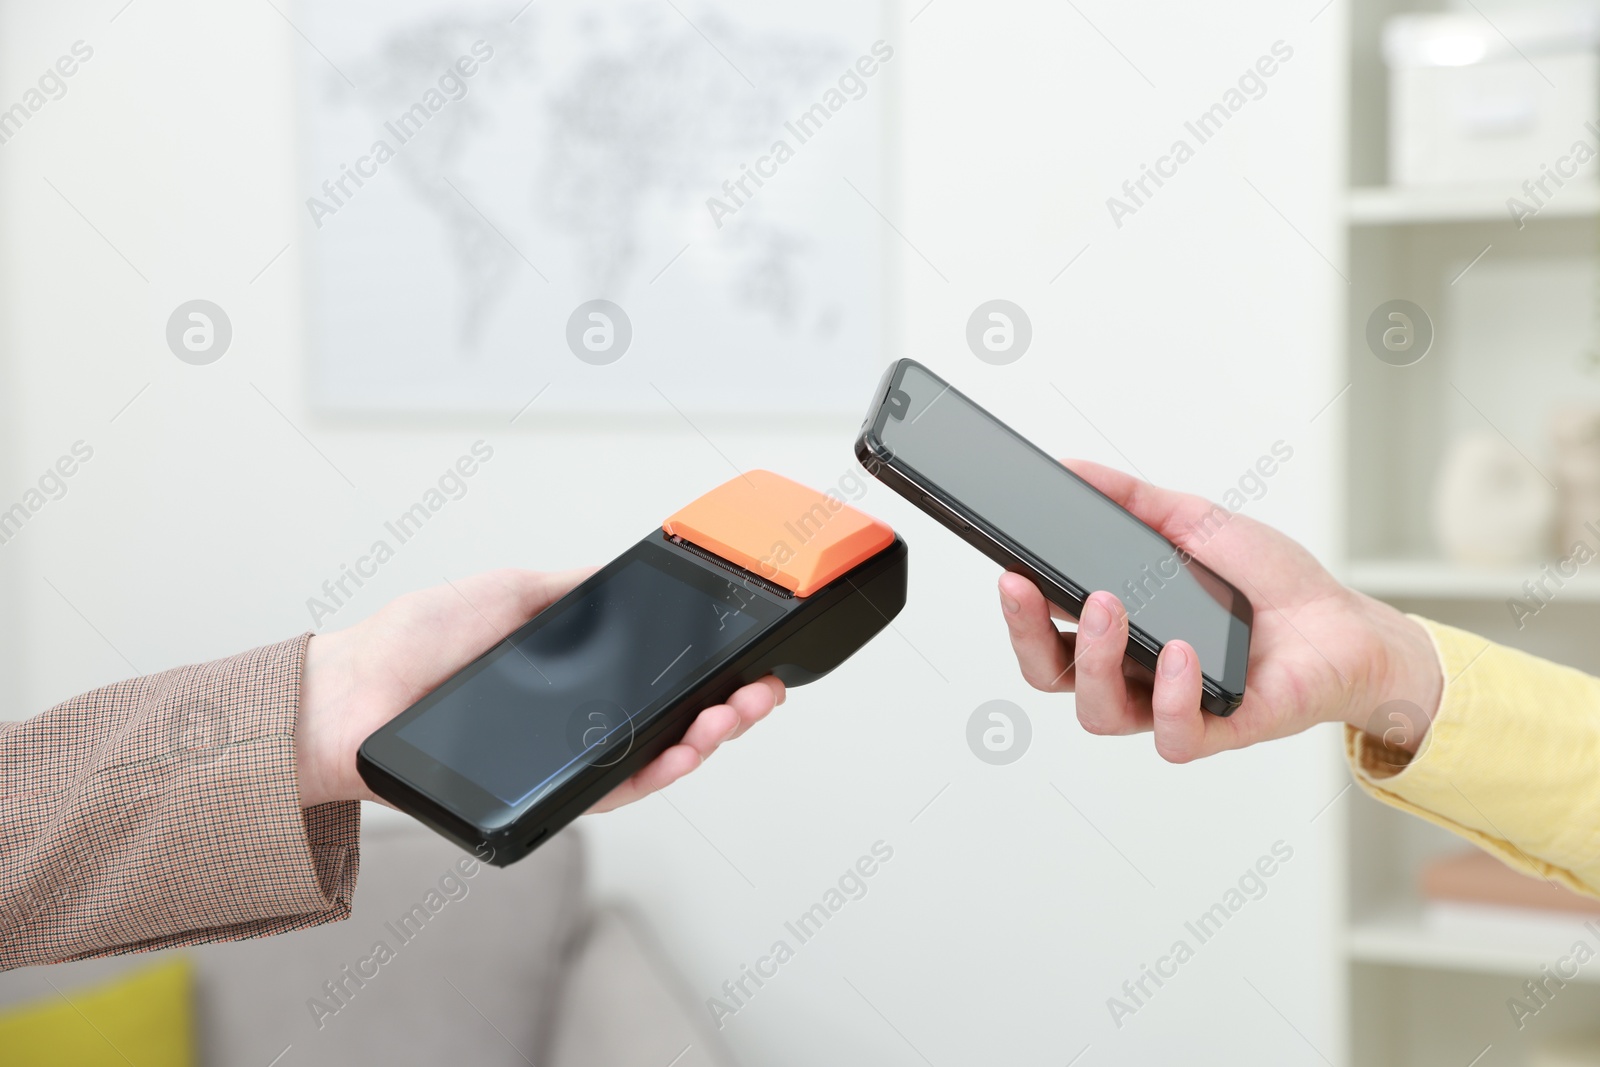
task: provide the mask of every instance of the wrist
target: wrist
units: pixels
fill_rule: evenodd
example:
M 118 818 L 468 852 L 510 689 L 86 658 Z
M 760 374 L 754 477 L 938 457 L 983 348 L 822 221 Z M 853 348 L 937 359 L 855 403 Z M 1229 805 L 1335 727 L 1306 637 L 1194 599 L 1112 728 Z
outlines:
M 343 754 L 342 708 L 348 705 L 350 689 L 342 664 L 342 632 L 311 636 L 306 648 L 295 734 L 296 771 L 301 807 L 306 808 L 333 801 L 357 799 L 365 792 L 358 781 L 349 781 L 355 776 L 353 755 L 347 762 Z
M 1358 593 L 1359 605 L 1357 623 L 1368 636 L 1363 670 L 1352 700 L 1348 701 L 1341 720 L 1380 739 L 1386 747 L 1416 753 L 1441 706 L 1445 681 L 1432 636 L 1421 624 L 1389 605 Z

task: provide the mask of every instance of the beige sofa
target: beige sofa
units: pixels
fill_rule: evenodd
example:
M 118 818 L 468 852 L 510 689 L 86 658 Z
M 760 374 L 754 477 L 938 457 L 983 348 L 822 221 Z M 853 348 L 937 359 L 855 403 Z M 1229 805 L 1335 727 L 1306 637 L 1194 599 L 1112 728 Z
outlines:
M 361 874 L 351 919 L 279 937 L 181 950 L 194 960 L 201 1064 L 295 1067 L 360 1063 L 508 1065 L 548 1067 L 733 1067 L 707 1018 L 636 922 L 618 908 L 596 905 L 587 894 L 581 836 L 568 829 L 521 863 L 504 870 L 478 865 L 469 878 L 458 865 L 469 855 L 414 823 L 371 819 L 363 834 Z M 147 954 L 0 973 L 0 1006 L 57 996 L 50 982 L 66 993 L 155 959 Z

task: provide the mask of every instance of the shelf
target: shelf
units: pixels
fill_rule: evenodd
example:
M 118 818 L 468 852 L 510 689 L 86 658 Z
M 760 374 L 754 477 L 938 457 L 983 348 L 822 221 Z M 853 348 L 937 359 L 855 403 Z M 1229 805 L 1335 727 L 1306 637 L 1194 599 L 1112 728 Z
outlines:
M 1360 187 L 1348 191 L 1345 208 L 1346 218 L 1351 225 L 1364 226 L 1399 225 L 1427 223 L 1514 221 L 1507 206 L 1507 199 L 1519 191 L 1510 185 L 1428 188 Z M 1600 213 L 1600 183 L 1574 181 L 1557 191 L 1537 213 L 1537 220 L 1591 216 Z
M 1360 591 L 1382 599 L 1396 598 L 1491 601 L 1504 601 L 1513 597 L 1525 599 L 1524 583 L 1538 580 L 1544 573 L 1544 564 L 1527 564 L 1517 568 L 1473 568 L 1426 560 L 1372 560 L 1349 563 L 1344 572 L 1344 582 Z M 1600 603 L 1600 567 L 1593 573 L 1584 569 L 1557 588 L 1555 570 L 1548 587 L 1553 592 L 1553 602 Z
M 1514 976 L 1520 979 L 1537 978 L 1544 967 L 1551 966 L 1568 953 L 1579 936 L 1594 946 L 1595 936 L 1584 931 L 1581 918 L 1572 919 L 1572 932 L 1558 934 L 1551 932 L 1520 939 L 1437 931 L 1424 924 L 1419 907 L 1400 908 L 1353 923 L 1346 932 L 1346 950 L 1355 961 L 1413 968 Z M 1592 964 L 1580 967 L 1574 981 L 1587 984 L 1600 984 L 1600 967 Z

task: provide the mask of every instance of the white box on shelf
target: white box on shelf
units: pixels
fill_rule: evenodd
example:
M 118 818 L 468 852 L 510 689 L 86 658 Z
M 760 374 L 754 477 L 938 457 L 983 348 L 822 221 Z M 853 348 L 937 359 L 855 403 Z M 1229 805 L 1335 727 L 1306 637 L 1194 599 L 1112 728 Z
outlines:
M 1508 182 L 1510 196 L 1526 181 L 1540 181 L 1547 167 L 1566 170 L 1559 181 L 1593 181 L 1600 163 L 1589 163 L 1600 143 L 1592 129 L 1600 106 L 1600 7 L 1587 5 L 1496 10 L 1492 21 L 1477 12 L 1401 15 L 1384 24 L 1383 52 L 1390 71 L 1389 157 L 1390 182 L 1401 187 Z M 1591 149 L 1582 161 L 1571 158 L 1571 149 L 1580 140 Z

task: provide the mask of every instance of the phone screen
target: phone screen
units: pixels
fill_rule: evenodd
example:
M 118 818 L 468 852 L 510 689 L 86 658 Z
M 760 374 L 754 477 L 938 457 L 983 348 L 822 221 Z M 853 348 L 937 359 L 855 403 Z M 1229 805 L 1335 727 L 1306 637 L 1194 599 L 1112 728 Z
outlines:
M 636 554 L 578 598 L 549 608 L 418 704 L 398 732 L 399 738 L 512 807 L 554 787 L 588 765 L 611 765 L 624 757 L 636 731 L 645 727 L 644 713 L 668 708 L 663 702 L 717 658 L 758 631 L 777 609 L 753 599 L 743 588 L 663 552 Z
M 1133 624 L 1158 643 L 1181 638 L 1194 647 L 1203 671 L 1233 694 L 1243 693 L 1249 626 L 1233 612 L 1237 592 L 1204 568 L 1186 563 L 1168 541 L 953 388 L 913 361 L 903 361 L 872 429 L 893 456 L 893 465 L 1003 533 L 1051 570 L 1088 593 L 1105 589 L 1121 598 Z

